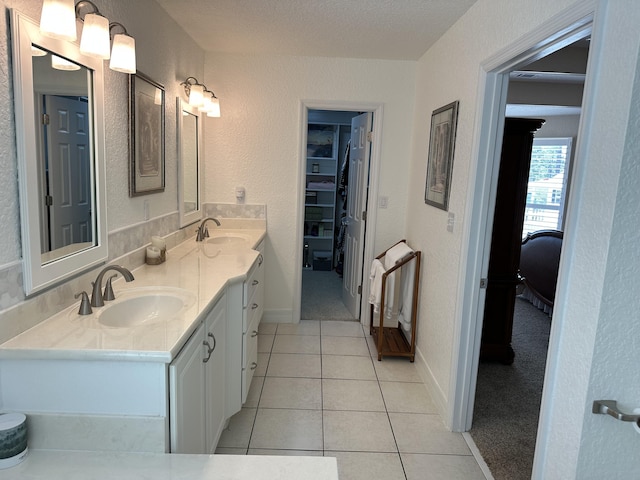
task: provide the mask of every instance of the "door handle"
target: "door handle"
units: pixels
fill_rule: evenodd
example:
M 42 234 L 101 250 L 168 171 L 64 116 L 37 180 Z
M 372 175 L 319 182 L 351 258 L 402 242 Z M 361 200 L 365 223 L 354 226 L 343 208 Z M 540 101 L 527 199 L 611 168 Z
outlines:
M 618 420 L 625 422 L 635 422 L 640 428 L 640 414 L 623 412 L 619 409 L 615 400 L 597 400 L 593 402 L 592 413 L 597 414 L 607 414 Z

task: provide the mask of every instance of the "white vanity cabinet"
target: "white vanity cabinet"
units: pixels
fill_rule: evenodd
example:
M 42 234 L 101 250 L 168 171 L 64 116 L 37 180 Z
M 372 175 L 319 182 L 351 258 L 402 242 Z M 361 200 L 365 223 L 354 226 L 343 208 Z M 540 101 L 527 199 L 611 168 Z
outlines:
M 226 420 L 225 404 L 226 352 L 226 296 L 223 295 L 196 330 L 169 367 L 170 447 L 172 453 L 213 453 Z
M 246 401 L 253 376 L 258 365 L 257 353 L 258 339 L 258 329 L 264 309 L 264 242 L 256 248 L 259 254 L 249 271 L 245 280 L 241 283 L 232 284 L 227 290 L 228 320 L 227 343 L 227 399 L 226 410 L 228 418 L 238 412 Z
M 264 308 L 264 266 L 263 268 L 264 259 L 261 253 L 252 268 L 243 286 L 243 333 L 242 350 L 243 354 L 242 359 L 242 384 L 241 388 L 242 396 L 242 405 L 246 402 L 252 379 L 258 364 L 258 330 Z

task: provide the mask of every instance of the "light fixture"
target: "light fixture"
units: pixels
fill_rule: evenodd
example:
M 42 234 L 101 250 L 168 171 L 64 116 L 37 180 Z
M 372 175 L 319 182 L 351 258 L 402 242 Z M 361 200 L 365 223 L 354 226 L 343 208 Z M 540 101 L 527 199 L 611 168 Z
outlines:
M 46 56 L 48 52 L 32 44 L 31 46 L 31 50 L 32 56 L 37 57 Z
M 188 103 L 192 106 L 198 108 L 199 111 L 207 114 L 207 116 L 214 117 L 220 117 L 220 109 L 219 100 L 213 92 L 207 89 L 206 85 L 202 84 L 194 77 L 187 77 L 187 79 L 179 85 L 184 86 L 185 93 L 188 98 Z
M 72 71 L 79 70 L 81 67 L 77 64 L 56 55 L 52 54 L 51 59 L 51 67 L 57 70 L 68 71 Z
M 84 22 L 80 44 L 80 52 L 84 54 L 106 60 L 110 58 L 110 47 L 109 20 L 101 14 L 96 6 L 91 1 L 83 0 L 75 4 L 75 15 Z M 86 13 L 83 17 L 81 12 L 84 6 L 92 8 L 92 12 Z
M 123 32 L 114 35 L 110 62 L 110 69 L 123 73 L 134 74 L 136 73 L 136 62 L 135 39 L 129 35 L 125 27 L 121 24 L 117 22 L 112 22 L 109 27 L 110 32 L 115 28 L 121 28 Z
M 42 8 L 40 26 L 40 32 L 46 36 L 58 39 L 73 41 L 77 40 L 76 25 L 76 18 L 73 0 L 44 0 Z
M 43 0 L 40 28 L 42 34 L 55 38 L 72 41 L 76 41 L 76 17 L 84 23 L 80 43 L 80 53 L 106 60 L 110 59 L 110 68 L 116 71 L 129 74 L 136 74 L 136 66 L 135 39 L 128 34 L 126 29 L 121 23 L 115 22 L 109 23 L 108 19 L 101 14 L 95 4 L 89 0 L 81 0 L 74 5 L 73 0 Z M 114 28 L 120 28 L 123 32 L 113 35 L 113 42 L 111 46 L 111 33 Z M 91 9 L 83 14 L 85 8 Z

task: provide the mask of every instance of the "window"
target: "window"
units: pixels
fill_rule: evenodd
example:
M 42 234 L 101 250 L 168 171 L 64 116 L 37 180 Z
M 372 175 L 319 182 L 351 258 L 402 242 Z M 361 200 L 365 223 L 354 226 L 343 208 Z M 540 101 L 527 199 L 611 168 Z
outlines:
M 564 211 L 564 206 L 566 202 L 566 188 L 571 152 L 572 138 L 535 138 L 533 144 L 527 194 L 527 200 L 522 234 L 524 238 L 528 233 L 544 229 L 562 230 Z

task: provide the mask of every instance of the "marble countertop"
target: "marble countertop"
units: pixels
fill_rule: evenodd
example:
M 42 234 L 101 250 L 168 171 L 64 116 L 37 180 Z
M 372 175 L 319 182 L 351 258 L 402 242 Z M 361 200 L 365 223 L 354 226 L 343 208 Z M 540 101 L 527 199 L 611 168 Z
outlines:
M 0 470 L 0 477 L 4 480 L 83 480 L 87 479 L 100 480 L 244 480 L 338 480 L 337 461 L 332 457 L 261 456 L 225 455 L 140 454 L 130 453 L 58 451 L 49 450 L 34 450 L 29 452 L 25 460 L 20 464 L 5 470 Z
M 159 265 L 143 265 L 133 270 L 134 281 L 126 282 L 120 277 L 112 283 L 116 299 L 102 307 L 94 307 L 91 315 L 78 315 L 79 302 L 4 343 L 0 347 L 0 359 L 19 359 L 98 360 L 104 359 L 170 363 L 185 342 L 230 283 L 243 281 L 259 254 L 255 249 L 266 235 L 266 228 L 210 228 L 211 237 L 203 242 L 196 242 L 191 238 L 168 251 L 166 262 Z M 131 296 L 150 292 L 157 289 L 172 290 L 186 294 L 185 308 L 168 320 L 152 322 L 134 327 L 108 327 L 100 324 L 100 316 L 110 306 Z M 245 239 L 238 244 L 226 243 L 222 237 L 235 236 Z

